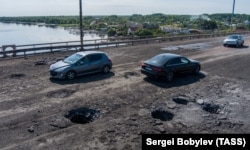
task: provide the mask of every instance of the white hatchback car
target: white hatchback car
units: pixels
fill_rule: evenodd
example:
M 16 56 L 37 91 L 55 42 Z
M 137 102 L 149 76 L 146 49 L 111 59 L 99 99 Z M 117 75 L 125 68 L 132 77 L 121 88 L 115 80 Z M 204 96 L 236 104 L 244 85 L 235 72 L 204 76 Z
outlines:
M 239 35 L 235 35 L 237 34 L 233 35 L 230 35 L 227 37 L 226 38 L 223 42 L 224 47 L 225 46 L 229 46 L 242 47 L 244 44 L 244 40 L 243 36 Z

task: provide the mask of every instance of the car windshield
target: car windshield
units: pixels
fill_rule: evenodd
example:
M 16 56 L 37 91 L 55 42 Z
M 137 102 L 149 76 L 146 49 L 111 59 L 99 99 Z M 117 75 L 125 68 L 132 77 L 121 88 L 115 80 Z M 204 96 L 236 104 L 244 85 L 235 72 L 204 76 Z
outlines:
M 227 37 L 229 38 L 227 39 L 238 39 L 238 36 L 236 35 L 232 35 Z
M 72 64 L 76 62 L 82 58 L 83 56 L 79 54 L 74 54 L 64 59 L 63 61 L 66 63 Z

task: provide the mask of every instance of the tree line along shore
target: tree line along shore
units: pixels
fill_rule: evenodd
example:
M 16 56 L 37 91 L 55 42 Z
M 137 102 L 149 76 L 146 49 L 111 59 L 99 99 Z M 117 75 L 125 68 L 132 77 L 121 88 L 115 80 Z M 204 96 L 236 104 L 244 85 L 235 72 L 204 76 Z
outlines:
M 215 14 L 189 15 L 168 15 L 159 13 L 155 13 L 157 14 L 145 15 L 136 14 L 129 16 L 119 16 L 115 15 L 107 16 L 83 16 L 83 30 L 93 30 L 106 32 L 110 36 L 125 36 L 129 35 L 146 36 L 155 36 L 171 34 L 185 34 L 195 30 L 198 31 L 208 32 L 215 31 L 226 31 L 239 30 L 243 31 L 250 30 L 250 15 L 244 14 L 236 14 L 232 16 L 232 14 Z M 21 23 L 21 24 L 45 26 L 56 27 L 58 26 L 70 28 L 78 28 L 80 23 L 79 16 L 30 16 L 28 17 L 0 17 L 0 22 L 7 23 Z

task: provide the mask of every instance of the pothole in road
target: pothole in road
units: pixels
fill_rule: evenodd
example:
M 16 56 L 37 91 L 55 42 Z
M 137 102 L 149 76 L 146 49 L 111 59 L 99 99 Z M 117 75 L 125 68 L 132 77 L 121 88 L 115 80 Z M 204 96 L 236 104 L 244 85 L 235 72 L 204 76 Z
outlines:
M 169 121 L 173 119 L 174 115 L 174 114 L 165 110 L 161 109 L 157 109 L 151 112 L 152 117 L 156 119 L 160 119 L 162 121 Z
M 211 113 L 215 114 L 219 112 L 220 108 L 220 106 L 215 104 L 209 103 L 205 103 L 202 105 L 202 109 L 210 113 Z
M 163 50 L 174 51 L 184 49 L 191 50 L 195 49 L 196 50 L 202 50 L 207 49 L 212 47 L 212 44 L 210 43 L 196 43 L 194 44 L 179 45 L 177 46 L 169 46 L 164 48 L 160 48 Z
M 77 91 L 74 90 L 62 89 L 56 91 L 52 91 L 48 92 L 47 97 L 50 98 L 65 98 L 70 96 Z
M 44 61 L 37 61 L 36 60 L 35 65 L 46 65 L 47 63 L 47 62 L 43 60 Z
M 173 101 L 178 104 L 187 105 L 188 104 L 188 100 L 186 98 L 182 97 L 175 97 L 174 96 Z
M 10 78 L 18 79 L 19 78 L 25 77 L 25 74 L 18 73 L 16 74 L 12 74 L 11 73 Z
M 138 76 L 140 75 L 136 72 L 125 72 L 124 75 L 125 78 L 128 78 L 134 76 Z
M 95 109 L 83 108 L 79 108 L 71 110 L 64 116 L 69 119 L 72 123 L 85 124 L 92 122 L 97 118 L 100 117 L 100 111 L 94 110 Z

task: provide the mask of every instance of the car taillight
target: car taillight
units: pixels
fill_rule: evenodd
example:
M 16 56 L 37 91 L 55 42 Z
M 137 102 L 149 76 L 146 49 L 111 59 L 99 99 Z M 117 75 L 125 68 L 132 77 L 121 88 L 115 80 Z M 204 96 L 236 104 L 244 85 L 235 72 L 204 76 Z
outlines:
M 147 66 L 143 63 L 145 62 L 142 62 L 141 67 Z
M 107 60 L 112 63 L 112 60 L 110 59 Z
M 158 72 L 161 72 L 162 70 L 162 68 L 158 67 L 153 67 L 153 71 L 154 70 Z

